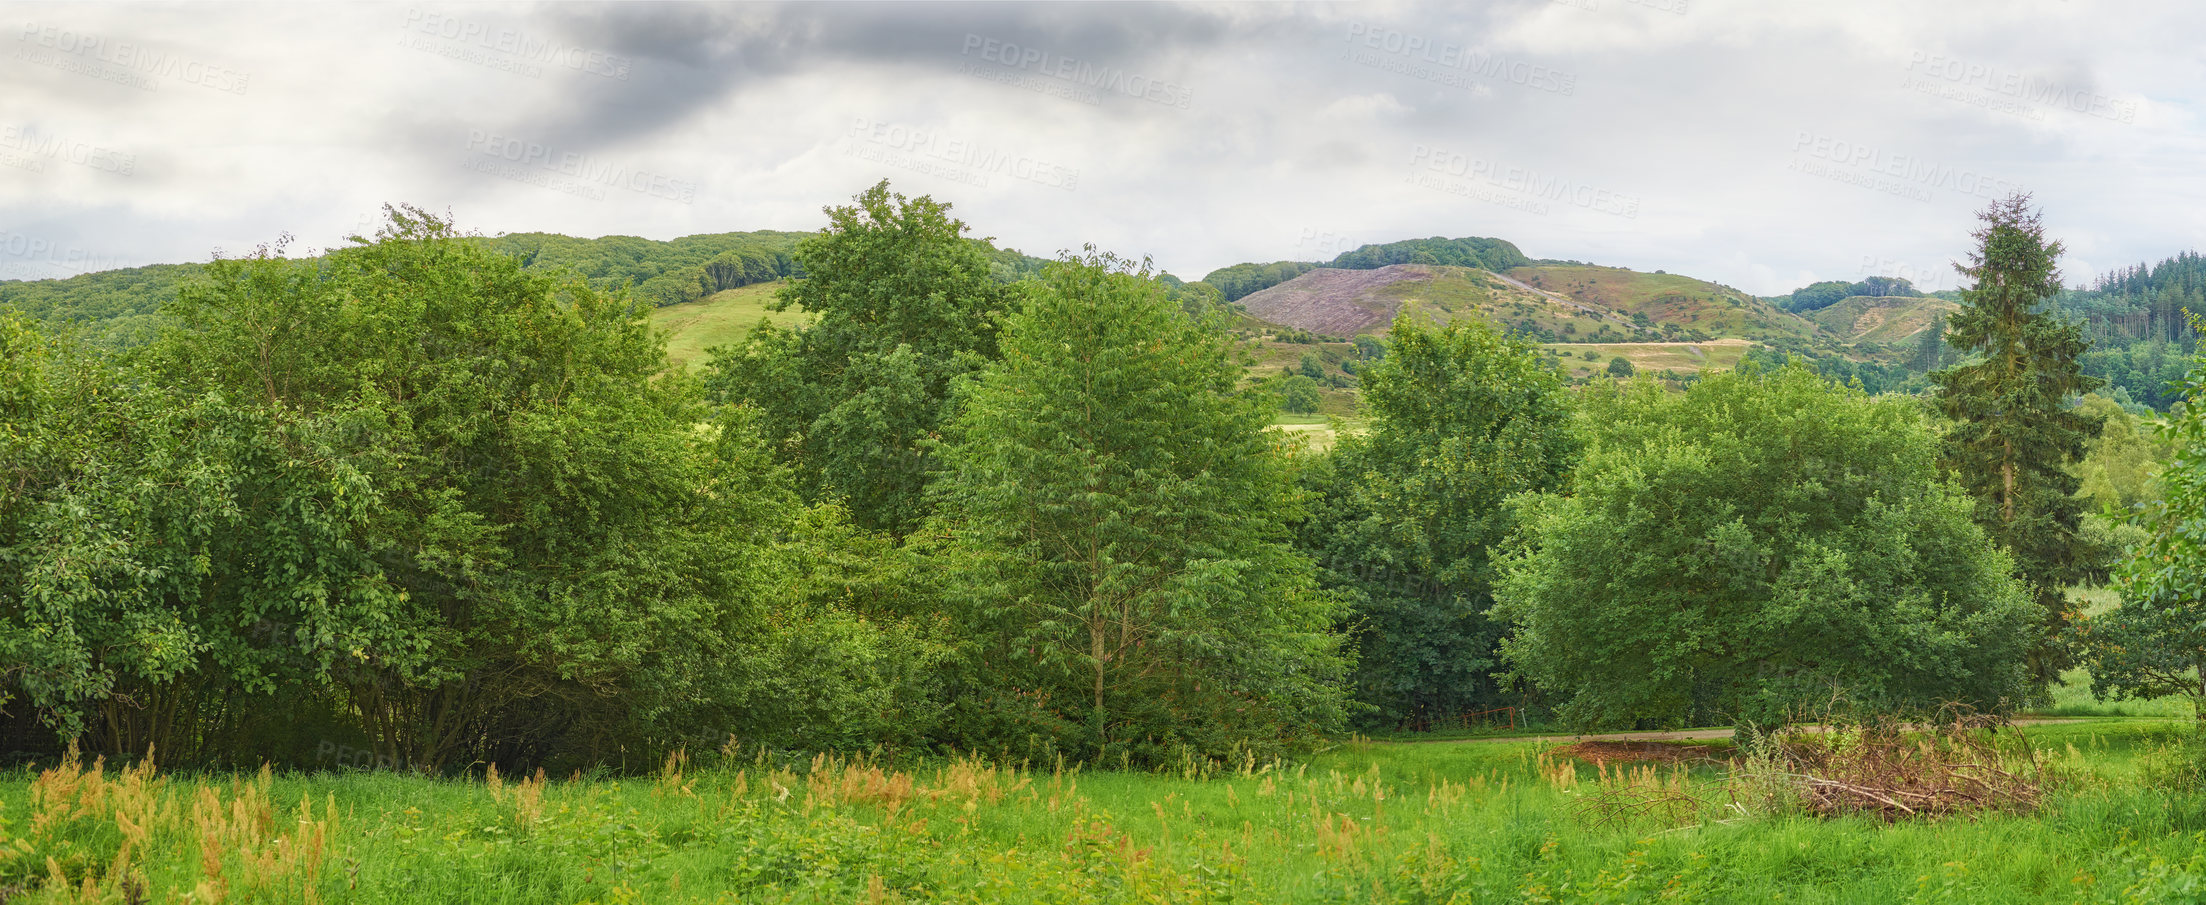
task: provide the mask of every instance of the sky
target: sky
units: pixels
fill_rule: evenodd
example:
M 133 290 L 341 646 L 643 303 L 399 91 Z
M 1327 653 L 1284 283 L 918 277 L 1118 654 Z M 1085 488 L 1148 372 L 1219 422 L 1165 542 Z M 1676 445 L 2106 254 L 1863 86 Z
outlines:
M 1900 275 L 1927 289 L 1953 288 L 1977 210 L 2011 191 L 2033 192 L 2073 285 L 2114 268 L 2206 246 L 2205 5 L 2194 0 L 1941 2 L 1857 0 L 1536 0 L 1372 3 L 279 4 L 0 4 L 0 280 L 238 255 L 288 238 L 295 254 L 372 231 L 386 202 L 449 213 L 467 231 L 673 237 L 755 229 L 818 230 L 823 212 L 883 178 L 898 192 L 946 200 L 976 234 L 1041 257 L 1094 244 L 1191 279 L 1239 261 L 1324 260 L 1362 244 L 1428 236 L 1507 238 L 1531 256 L 1682 273 L 1770 296 L 1818 280 Z

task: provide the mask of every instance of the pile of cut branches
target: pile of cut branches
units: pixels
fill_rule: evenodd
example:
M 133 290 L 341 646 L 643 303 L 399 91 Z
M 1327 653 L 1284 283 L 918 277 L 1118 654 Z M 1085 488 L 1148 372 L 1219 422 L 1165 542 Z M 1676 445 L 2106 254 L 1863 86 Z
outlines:
M 2001 751 L 2002 730 L 2010 728 L 2002 718 L 1947 707 L 1933 723 L 1912 725 L 1888 717 L 1847 725 L 1796 728 L 1762 741 L 1731 778 L 1733 801 L 1758 805 L 1765 811 L 1799 810 L 1820 816 L 1867 814 L 1889 821 L 1933 818 L 1983 812 L 2030 812 L 2043 801 L 2045 772 L 2025 741 Z

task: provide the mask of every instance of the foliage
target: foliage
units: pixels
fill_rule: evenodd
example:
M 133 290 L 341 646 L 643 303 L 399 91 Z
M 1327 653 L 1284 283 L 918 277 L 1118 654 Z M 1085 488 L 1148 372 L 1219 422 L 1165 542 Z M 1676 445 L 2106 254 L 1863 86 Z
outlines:
M 1355 604 L 1349 625 L 1359 650 L 1356 692 L 1372 709 L 1368 723 L 1381 727 L 1413 726 L 1504 703 L 1494 679 L 1499 628 L 1486 618 L 1493 572 L 1490 551 L 1513 527 L 1504 500 L 1513 494 L 1551 489 L 1574 453 L 1567 402 L 1558 374 L 1541 363 L 1532 346 L 1500 336 L 1477 322 L 1458 322 L 1432 330 L 1401 320 L 1388 336 L 1392 353 L 1363 370 L 1363 411 L 1370 419 L 1368 431 L 1344 438 L 1325 467 L 1312 469 L 1306 481 L 1319 497 L 1301 531 L 1302 543 L 1322 565 L 1327 584 L 1342 590 Z
M 692 302 L 721 291 L 792 276 L 798 271 L 792 253 L 803 233 L 763 231 L 688 236 L 664 242 L 626 236 L 583 239 L 548 233 L 507 234 L 483 241 L 498 253 L 516 257 L 526 270 L 552 276 L 577 275 L 602 291 L 631 290 L 631 296 L 651 307 Z
M 991 277 L 985 246 L 965 240 L 966 224 L 950 217 L 948 204 L 891 193 L 885 180 L 857 196 L 855 205 L 827 208 L 830 225 L 800 245 L 795 256 L 805 275 L 790 285 L 778 305 L 799 307 L 815 317 L 809 324 L 788 328 L 762 323 L 738 345 L 713 352 L 706 384 L 716 402 L 746 404 L 759 410 L 758 427 L 779 461 L 791 468 L 803 497 L 812 502 L 841 501 L 859 526 L 902 534 L 925 515 L 925 489 L 935 471 L 930 445 L 947 417 L 951 384 L 996 356 L 995 318 L 1006 305 L 1006 288 Z
M 2093 692 L 2105 696 L 2142 699 L 2172 694 L 2190 695 L 2200 721 L 2206 721 L 2206 477 L 2206 407 L 2199 404 L 2206 389 L 2206 357 L 2196 361 L 2186 384 L 2187 405 L 2161 427 L 2161 441 L 2173 447 L 2173 459 L 2159 477 L 2160 499 L 2143 504 L 2139 519 L 2149 533 L 2143 542 L 2129 552 L 2116 571 L 2121 605 L 2081 623 L 2078 634 L 2094 679 Z
M 2175 453 L 2171 441 L 2157 432 L 2157 423 L 2124 409 L 2116 400 L 2095 393 L 2083 396 L 2077 404 L 2087 417 L 2101 422 L 2101 430 L 2085 442 L 2085 455 L 2071 467 L 2079 482 L 2078 492 L 2097 516 L 2118 520 L 2140 510 L 2159 498 L 2159 475 Z
M 2042 689 L 2056 679 L 2069 658 L 2054 637 L 2068 621 L 2062 589 L 2103 575 L 2103 552 L 2088 545 L 2081 533 L 2082 502 L 2074 496 L 2080 482 L 2068 469 L 2083 456 L 2085 441 L 2101 426 L 2091 414 L 2071 406 L 2071 399 L 2100 385 L 2083 374 L 2077 361 L 2087 347 L 2076 325 L 2047 316 L 2042 303 L 2061 289 L 2057 261 L 2063 245 L 2045 240 L 2043 226 L 2027 195 L 2016 193 L 1979 212 L 1978 246 L 1958 270 L 1973 282 L 1947 324 L 1947 343 L 1974 360 L 1932 374 L 1938 408 L 1952 423 L 1947 436 L 1947 465 L 1978 503 L 1977 522 L 2008 551 L 2045 613 L 2046 634 L 2032 655 L 2032 677 Z
M 1242 366 L 1221 324 L 1191 319 L 1140 269 L 1119 258 L 1093 254 L 1052 265 L 1004 320 L 1001 361 L 971 382 L 943 453 L 949 471 L 937 491 L 939 554 L 953 586 L 946 595 L 984 646 L 977 661 L 998 672 L 998 683 L 1053 715 L 1074 754 L 1155 762 L 1179 745 L 1214 756 L 1237 744 L 1270 744 L 1340 723 L 1339 658 L 1329 626 L 1335 605 L 1314 586 L 1311 564 L 1286 541 L 1285 525 L 1297 508 L 1280 439 L 1266 430 L 1273 413 L 1264 394 L 1239 392 Z
M 1322 402 L 1318 382 L 1302 373 L 1282 378 L 1278 384 L 1281 410 L 1297 414 L 1310 414 L 1318 411 Z
M 1246 296 L 1282 283 L 1311 270 L 1316 269 L 1318 265 L 1306 262 L 1279 261 L 1268 264 L 1242 263 L 1215 270 L 1206 275 L 1201 282 L 1215 288 L 1226 302 L 1234 302 Z
M 1447 238 L 1435 236 L 1430 238 L 1405 240 L 1390 243 L 1366 245 L 1343 253 L 1325 266 L 1344 269 L 1373 269 L 1403 263 L 1470 267 L 1499 272 L 1531 263 L 1514 244 L 1500 239 L 1481 237 Z
M 1609 376 L 1619 378 L 1628 378 L 1634 376 L 1636 368 L 1630 361 L 1619 356 L 1611 358 L 1606 367 L 1606 372 Z
M 1907 279 L 1888 277 L 1874 276 L 1855 283 L 1840 281 L 1822 281 L 1795 290 L 1786 296 L 1773 299 L 1781 309 L 1798 313 L 1817 311 L 1851 297 L 1915 297 L 1923 295 Z
M 2010 573 L 2010 562 L 1969 519 L 1971 503 L 1936 470 L 1936 441 L 1909 400 L 1871 397 L 1792 366 L 1771 376 L 1749 371 L 1711 374 L 1680 394 L 1647 382 L 1594 386 L 1584 395 L 1591 446 L 1565 491 L 1523 498 L 1521 546 L 1504 561 L 1493 613 L 1516 630 L 1502 648 L 1514 672 L 1562 701 L 1557 713 L 1574 726 L 1707 724 L 1730 716 L 1744 723 L 1771 723 L 1837 687 L 1871 710 L 1961 701 L 1992 709 L 2011 702 L 2023 690 L 2021 658 L 2036 636 L 2039 617 Z

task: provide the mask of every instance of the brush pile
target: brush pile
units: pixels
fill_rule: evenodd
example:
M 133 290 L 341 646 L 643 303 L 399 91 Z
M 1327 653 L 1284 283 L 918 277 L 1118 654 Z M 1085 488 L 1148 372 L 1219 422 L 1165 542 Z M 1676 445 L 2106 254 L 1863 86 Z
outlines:
M 1830 727 L 1800 727 L 1750 746 L 1756 750 L 1733 774 L 1730 793 L 1741 810 L 1792 811 L 1827 817 L 1863 814 L 1886 820 L 1927 819 L 1985 812 L 2030 813 L 2043 801 L 2045 772 L 2019 733 L 2003 733 L 2004 720 L 1949 707 L 1928 725 L 1909 725 L 1890 718 Z

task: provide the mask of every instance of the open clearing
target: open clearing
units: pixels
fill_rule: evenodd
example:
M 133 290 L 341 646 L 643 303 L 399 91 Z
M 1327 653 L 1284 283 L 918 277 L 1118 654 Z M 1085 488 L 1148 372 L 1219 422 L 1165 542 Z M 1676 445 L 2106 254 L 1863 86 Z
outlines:
M 772 312 L 767 307 L 787 281 L 772 281 L 723 291 L 694 302 L 657 308 L 649 313 L 651 326 L 668 332 L 667 353 L 672 366 L 681 369 L 703 361 L 709 349 L 734 343 L 762 319 L 785 326 L 803 323 L 807 316 L 800 311 Z
M 1636 766 L 1524 739 L 1482 745 L 1352 742 L 1300 762 L 1134 774 L 935 760 L 890 764 L 752 752 L 704 765 L 671 760 L 655 777 L 514 782 L 512 778 L 431 779 L 382 773 L 234 776 L 11 771 L 0 783 L 0 886 L 43 885 L 11 902 L 110 901 L 190 901 L 400 903 L 741 903 L 1706 902 L 2192 902 L 2206 879 L 2206 802 L 2138 784 L 2137 773 L 2185 731 L 2181 724 L 2095 719 L 2022 729 L 2060 780 L 2040 813 L 1887 824 L 1867 817 L 1820 819 L 1742 814 L 1721 805 L 1726 762 L 1712 757 L 1669 758 L 1675 765 Z M 1635 793 L 1703 795 L 1710 807 L 1616 815 L 1585 803 Z

